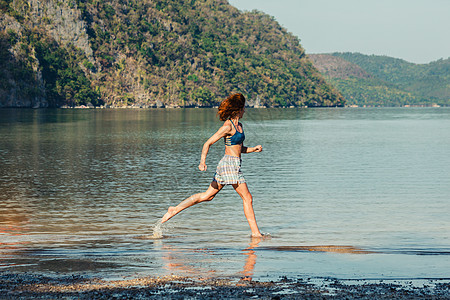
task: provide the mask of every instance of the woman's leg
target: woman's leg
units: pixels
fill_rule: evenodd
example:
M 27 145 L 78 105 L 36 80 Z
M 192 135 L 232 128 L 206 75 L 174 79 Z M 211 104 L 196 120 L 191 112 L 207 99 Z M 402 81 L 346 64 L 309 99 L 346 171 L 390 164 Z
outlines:
M 169 207 L 168 212 L 161 218 L 161 224 L 167 221 L 174 216 L 183 210 L 189 207 L 202 202 L 207 201 L 211 201 L 215 196 L 223 187 L 223 185 L 219 184 L 215 181 L 213 181 L 205 192 L 201 193 L 195 194 L 189 197 L 176 206 L 174 207 Z
M 241 183 L 243 184 L 233 184 L 233 187 L 243 200 L 243 203 L 244 213 L 246 217 L 250 227 L 252 233 L 252 237 L 262 237 L 262 234 L 261 234 L 257 225 L 252 203 L 252 196 L 248 189 L 248 187 L 246 183 Z

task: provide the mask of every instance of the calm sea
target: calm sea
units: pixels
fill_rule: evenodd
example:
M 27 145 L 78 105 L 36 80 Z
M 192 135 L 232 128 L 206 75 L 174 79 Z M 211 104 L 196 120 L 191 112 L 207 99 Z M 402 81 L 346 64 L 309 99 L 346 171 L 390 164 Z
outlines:
M 160 276 L 170 274 L 210 277 L 219 276 L 248 276 L 258 280 L 273 279 L 280 276 L 331 277 L 342 279 L 391 279 L 450 278 L 450 108 L 335 108 L 331 109 L 248 109 L 242 121 L 246 135 L 246 146 L 263 145 L 263 153 L 243 154 L 243 171 L 254 198 L 254 208 L 260 229 L 271 236 L 261 241 L 252 240 L 242 208 L 242 201 L 232 187 L 225 187 L 213 201 L 195 206 L 178 215 L 162 227 L 163 239 L 152 239 L 153 227 L 168 208 L 194 193 L 205 191 L 224 152 L 222 140 L 212 147 L 207 159 L 208 170 L 202 173 L 197 169 L 203 144 L 221 125 L 212 109 L 92 110 L 0 110 L 0 272 L 77 273 L 110 278 L 124 276 Z

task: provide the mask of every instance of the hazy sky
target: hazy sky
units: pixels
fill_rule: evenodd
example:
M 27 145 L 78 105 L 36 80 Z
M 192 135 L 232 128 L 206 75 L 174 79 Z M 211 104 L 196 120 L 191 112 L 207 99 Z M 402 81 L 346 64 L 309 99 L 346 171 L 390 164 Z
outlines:
M 416 63 L 426 63 L 440 59 L 450 57 L 450 0 L 229 0 L 230 4 L 241 10 L 251 11 L 257 9 L 275 17 L 278 22 L 290 32 L 299 37 L 307 53 L 352 52 L 359 52 L 366 54 L 386 55 L 407 60 Z

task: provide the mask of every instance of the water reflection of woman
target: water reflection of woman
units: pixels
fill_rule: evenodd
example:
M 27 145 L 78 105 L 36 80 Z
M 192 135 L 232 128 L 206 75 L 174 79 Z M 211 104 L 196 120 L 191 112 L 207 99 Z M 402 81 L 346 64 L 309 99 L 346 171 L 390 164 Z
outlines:
M 206 171 L 206 157 L 210 147 L 220 139 L 224 137 L 225 147 L 225 154 L 218 164 L 214 177 L 209 187 L 205 192 L 192 195 L 173 208 L 171 206 L 161 220 L 162 224 L 186 208 L 205 201 L 211 201 L 222 188 L 226 185 L 232 185 L 233 187 L 243 200 L 243 209 L 251 230 L 253 238 L 262 236 L 257 225 L 252 203 L 252 196 L 248 189 L 247 185 L 241 170 L 241 153 L 262 152 L 262 146 L 258 145 L 254 147 L 245 147 L 243 144 L 245 137 L 242 125 L 239 121 L 243 116 L 245 112 L 245 99 L 243 95 L 239 93 L 230 96 L 221 102 L 218 111 L 218 115 L 221 121 L 224 121 L 223 126 L 213 135 L 207 140 L 203 146 L 200 163 L 198 167 L 200 171 Z
M 257 247 L 261 241 L 261 238 L 253 238 L 250 244 L 249 243 L 249 247 L 243 250 L 244 254 L 247 255 L 246 261 L 242 272 L 240 273 L 244 276 L 240 279 L 243 281 L 252 281 L 252 279 L 256 262 L 257 256 L 254 250 L 253 249 Z

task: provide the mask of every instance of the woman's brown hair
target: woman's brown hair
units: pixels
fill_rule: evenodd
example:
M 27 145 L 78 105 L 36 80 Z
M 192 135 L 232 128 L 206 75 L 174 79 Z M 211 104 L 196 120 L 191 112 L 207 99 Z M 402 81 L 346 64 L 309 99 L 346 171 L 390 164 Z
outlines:
M 237 93 L 229 96 L 229 97 L 222 101 L 218 109 L 218 114 L 221 121 L 226 121 L 227 119 L 231 119 L 237 116 L 244 107 L 245 105 L 245 98 L 241 93 Z

